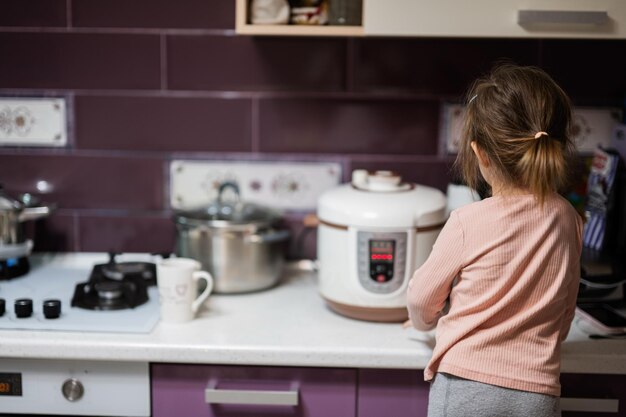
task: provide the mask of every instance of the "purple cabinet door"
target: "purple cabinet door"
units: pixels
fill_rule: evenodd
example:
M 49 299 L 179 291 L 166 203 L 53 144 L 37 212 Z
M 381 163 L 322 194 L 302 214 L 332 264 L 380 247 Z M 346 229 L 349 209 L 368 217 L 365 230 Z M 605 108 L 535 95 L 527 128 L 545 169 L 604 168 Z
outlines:
M 561 395 L 562 417 L 598 417 L 602 416 L 611 417 L 626 417 L 626 375 L 575 374 L 561 374 L 562 391 Z
M 153 364 L 151 368 L 152 400 L 152 417 L 176 417 L 183 416 L 206 417 L 243 417 L 247 416 L 262 417 L 279 416 L 308 417 L 356 417 L 356 369 L 294 368 L 239 366 L 183 365 L 177 364 Z
M 423 371 L 413 370 L 390 370 L 360 369 L 358 379 L 359 383 L 358 392 L 358 417 L 379 417 L 383 416 L 404 417 L 426 417 L 428 400 L 429 383 L 423 381 Z

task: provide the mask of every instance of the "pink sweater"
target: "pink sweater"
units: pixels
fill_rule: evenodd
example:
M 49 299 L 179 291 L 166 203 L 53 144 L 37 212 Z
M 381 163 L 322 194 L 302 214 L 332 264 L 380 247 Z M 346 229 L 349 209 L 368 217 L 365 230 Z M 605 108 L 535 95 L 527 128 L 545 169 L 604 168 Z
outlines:
M 574 314 L 579 278 L 579 259 L 581 250 L 582 220 L 566 200 L 556 194 L 547 198 L 542 208 L 531 195 L 488 198 L 453 211 L 438 238 L 427 261 L 415 272 L 408 289 L 408 309 L 412 323 L 418 330 L 427 330 L 436 326 L 436 344 L 433 355 L 425 371 L 425 380 L 431 380 L 436 372 L 444 372 L 468 379 L 503 387 L 560 396 L 560 345 L 567 335 Z

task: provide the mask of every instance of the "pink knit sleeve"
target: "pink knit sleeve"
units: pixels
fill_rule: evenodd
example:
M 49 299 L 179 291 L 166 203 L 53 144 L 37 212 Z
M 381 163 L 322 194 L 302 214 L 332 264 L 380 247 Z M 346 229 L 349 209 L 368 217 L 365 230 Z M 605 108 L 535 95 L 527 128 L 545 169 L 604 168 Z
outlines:
M 442 314 L 446 300 L 450 293 L 453 281 L 460 271 L 463 265 L 463 254 L 464 238 L 463 229 L 456 213 L 452 212 L 448 220 L 439 235 L 428 258 L 424 263 L 414 274 L 408 285 L 407 301 L 409 316 L 414 327 L 420 330 L 429 330 L 436 326 L 437 321 Z

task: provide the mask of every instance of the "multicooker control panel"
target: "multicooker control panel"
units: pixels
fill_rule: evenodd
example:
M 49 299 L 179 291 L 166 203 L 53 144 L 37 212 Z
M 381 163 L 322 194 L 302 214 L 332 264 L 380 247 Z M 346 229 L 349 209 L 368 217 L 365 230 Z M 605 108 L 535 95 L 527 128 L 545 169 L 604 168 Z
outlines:
M 362 232 L 357 232 L 358 270 L 359 281 L 363 287 L 373 293 L 382 294 L 392 293 L 401 287 L 404 279 L 407 253 L 407 234 L 403 232 Z

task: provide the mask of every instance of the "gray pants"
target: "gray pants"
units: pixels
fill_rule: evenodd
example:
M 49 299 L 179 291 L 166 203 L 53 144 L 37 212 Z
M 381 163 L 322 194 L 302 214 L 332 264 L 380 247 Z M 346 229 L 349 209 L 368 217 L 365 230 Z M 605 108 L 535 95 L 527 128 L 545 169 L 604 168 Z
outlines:
M 460 378 L 446 373 L 437 373 L 432 382 L 429 394 L 428 417 L 560 417 L 559 398 L 553 396 L 505 388 Z

